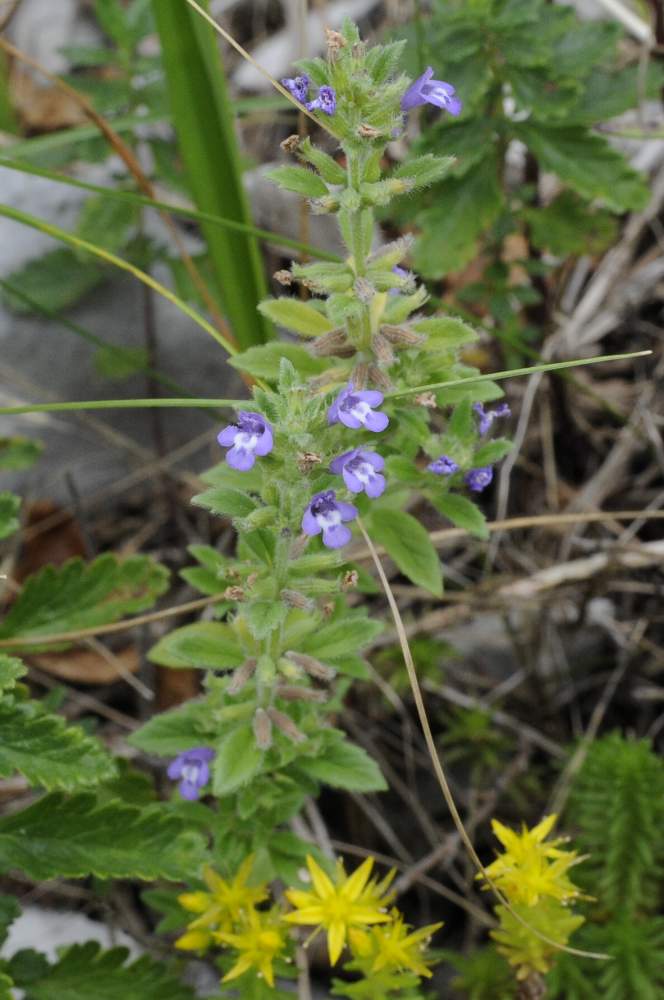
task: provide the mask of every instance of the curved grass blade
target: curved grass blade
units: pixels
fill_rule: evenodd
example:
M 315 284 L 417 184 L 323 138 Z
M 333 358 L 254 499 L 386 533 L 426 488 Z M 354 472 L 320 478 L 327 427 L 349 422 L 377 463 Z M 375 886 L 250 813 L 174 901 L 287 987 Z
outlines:
M 247 405 L 247 400 L 195 398 L 151 398 L 56 402 L 52 403 L 38 403 L 4 407 L 0 407 L 0 415 L 14 415 L 31 413 L 62 412 L 75 412 L 89 410 L 171 408 L 235 408 Z

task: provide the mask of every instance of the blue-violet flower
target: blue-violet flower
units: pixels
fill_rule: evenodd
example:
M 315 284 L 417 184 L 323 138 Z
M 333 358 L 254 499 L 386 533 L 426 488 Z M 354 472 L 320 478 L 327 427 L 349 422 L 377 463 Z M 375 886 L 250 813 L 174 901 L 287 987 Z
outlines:
M 443 109 L 454 116 L 459 115 L 462 109 L 462 103 L 459 98 L 455 96 L 456 92 L 454 86 L 446 82 L 433 79 L 433 69 L 429 66 L 422 75 L 414 81 L 402 97 L 401 104 L 402 111 L 407 111 L 418 106 L 428 103 Z
M 472 491 L 477 492 L 481 492 L 492 482 L 493 476 L 493 469 L 491 465 L 470 470 L 464 477 L 465 482 Z
M 481 436 L 486 435 L 490 429 L 495 419 L 499 418 L 508 417 L 512 414 L 508 403 L 502 403 L 492 410 L 486 411 L 482 403 L 478 402 L 473 405 L 473 410 L 478 416 L 478 428 Z
M 263 457 L 273 450 L 273 438 L 271 426 L 266 419 L 257 413 L 248 411 L 239 411 L 236 425 L 229 425 L 220 432 L 217 438 L 220 445 L 230 449 L 226 455 L 226 461 L 233 468 L 240 471 L 247 471 L 253 467 L 256 456 Z
M 296 100 L 303 104 L 307 101 L 308 93 L 310 82 L 308 75 L 304 74 L 291 78 L 283 78 L 280 82 L 290 93 Z
M 389 419 L 384 413 L 374 412 L 374 408 L 382 404 L 384 397 L 382 393 L 377 390 L 355 390 L 352 381 L 340 392 L 335 400 L 329 408 L 327 417 L 329 425 L 339 422 L 350 428 L 357 429 L 364 427 L 370 431 L 378 433 L 384 430 L 389 424 Z
M 356 448 L 337 457 L 330 463 L 330 470 L 334 473 L 343 475 L 344 482 L 351 492 L 356 493 L 365 492 L 369 497 L 374 498 L 381 496 L 385 489 L 385 478 L 381 473 L 384 467 L 384 459 L 378 454 L 372 451 Z
M 330 116 L 335 113 L 337 103 L 335 90 L 330 86 L 324 85 L 319 88 L 318 96 L 313 100 L 306 103 L 306 107 L 308 111 L 319 110 Z
M 399 265 L 394 265 L 392 268 L 392 272 L 396 275 L 401 278 L 407 278 L 410 276 L 410 272 Z M 397 288 L 390 288 L 388 294 L 394 296 L 400 294 L 400 290 Z
M 172 761 L 168 768 L 168 777 L 173 780 L 180 780 L 179 789 L 182 796 L 190 801 L 198 798 L 199 790 L 207 784 L 210 776 L 209 765 L 215 755 L 215 751 L 205 747 L 199 747 L 182 752 Z
M 351 538 L 351 531 L 343 523 L 357 518 L 358 510 L 351 504 L 336 500 L 336 494 L 334 489 L 314 494 L 302 518 L 302 529 L 307 535 L 314 536 L 322 532 L 324 546 L 331 548 L 338 548 L 346 544 Z
M 428 470 L 437 475 L 449 476 L 457 472 L 460 467 L 455 461 L 448 456 L 444 455 L 431 462 L 427 467 Z

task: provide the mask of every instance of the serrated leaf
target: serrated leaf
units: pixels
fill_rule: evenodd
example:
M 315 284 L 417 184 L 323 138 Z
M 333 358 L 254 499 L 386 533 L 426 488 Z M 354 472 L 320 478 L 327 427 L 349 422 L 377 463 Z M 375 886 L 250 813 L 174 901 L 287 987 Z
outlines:
M 308 136 L 298 145 L 297 154 L 317 169 L 323 180 L 331 184 L 342 185 L 346 183 L 346 172 L 342 166 L 328 154 L 312 144 Z
M 139 808 L 119 802 L 98 805 L 93 795 L 81 793 L 69 797 L 58 792 L 47 794 L 27 808 L 0 819 L 0 869 L 4 871 L 18 869 L 37 881 L 59 877 L 85 877 L 94 874 L 101 878 L 139 878 L 145 880 L 164 878 L 174 881 L 189 880 L 203 862 L 205 855 L 203 838 L 187 829 L 186 822 L 159 805 Z
M 475 419 L 470 400 L 462 400 L 455 408 L 449 421 L 447 430 L 449 434 L 458 439 L 462 444 L 466 444 L 474 439 L 476 434 L 475 425 Z
M 244 660 L 244 655 L 230 626 L 219 622 L 200 622 L 174 630 L 165 636 L 150 650 L 148 657 L 151 661 L 162 666 L 177 668 L 228 669 L 239 665 Z
M 454 166 L 456 161 L 454 156 L 442 157 L 426 154 L 401 164 L 392 176 L 399 178 L 407 178 L 412 182 L 414 190 L 426 187 L 443 179 L 450 173 Z
M 247 724 L 231 731 L 222 738 L 217 745 L 212 774 L 213 794 L 224 797 L 248 782 L 259 770 L 263 760 L 263 753 L 257 748 L 252 726 Z
M 6 691 L 14 688 L 16 681 L 27 674 L 27 669 L 20 659 L 0 653 L 0 691 Z
M 311 305 L 295 298 L 282 297 L 275 299 L 269 299 L 260 303 L 258 308 L 261 313 L 277 325 L 303 336 L 318 336 L 333 329 L 333 324 L 325 315 Z
M 21 593 L 0 625 L 0 638 L 16 638 L 19 647 L 21 638 L 41 636 L 106 624 L 118 620 L 125 615 L 143 611 L 151 607 L 168 586 L 168 570 L 147 556 L 134 556 L 123 560 L 106 553 L 87 565 L 80 559 L 72 559 L 60 567 L 47 567 L 27 579 Z
M 19 529 L 20 523 L 18 515 L 20 508 L 21 501 L 19 497 L 14 494 L 6 491 L 0 492 L 0 540 L 8 537 Z
M 532 242 L 539 248 L 550 250 L 553 254 L 562 257 L 572 254 L 594 254 L 601 253 L 613 243 L 616 237 L 619 222 L 608 210 L 592 209 L 577 195 L 570 191 L 564 191 L 545 208 L 527 208 L 523 213 L 529 225 Z
M 454 524 L 481 539 L 488 539 L 489 533 L 484 515 L 474 503 L 467 498 L 453 493 L 446 493 L 432 498 L 436 508 Z
M 209 709 L 204 699 L 192 699 L 178 707 L 155 715 L 138 730 L 130 735 L 127 740 L 130 745 L 150 754 L 165 756 L 174 756 L 184 750 L 198 748 L 206 742 L 206 724 L 209 718 Z
M 44 711 L 37 702 L 28 701 L 12 704 L 11 700 L 0 703 L 0 777 L 9 777 L 17 771 L 24 775 L 31 784 L 50 790 L 60 789 L 69 791 L 94 785 L 112 778 L 117 773 L 113 760 L 97 740 L 87 735 L 80 726 L 67 725 L 63 717 Z
M 440 316 L 431 318 L 419 320 L 411 325 L 414 331 L 427 335 L 427 341 L 421 348 L 428 351 L 438 351 L 442 348 L 456 348 L 464 344 L 477 340 L 479 335 L 476 330 L 459 318 L 448 316 Z
M 103 269 L 87 260 L 83 261 L 69 249 L 61 248 L 49 252 L 28 262 L 7 276 L 7 282 L 16 288 L 26 299 L 20 298 L 7 291 L 0 296 L 14 313 L 19 315 L 32 314 L 40 305 L 54 313 L 65 311 L 98 285 L 104 277 Z M 34 300 L 36 307 L 27 304 L 26 300 Z
M 515 126 L 516 134 L 536 155 L 543 170 L 554 173 L 580 195 L 586 198 L 598 198 L 615 211 L 640 210 L 648 203 L 649 194 L 644 178 L 631 168 L 623 156 L 614 150 L 605 139 L 580 127 L 555 127 L 533 122 L 524 122 Z
M 418 217 L 423 230 L 416 245 L 415 256 L 415 268 L 428 278 L 440 278 L 450 272 L 461 270 L 475 255 L 478 241 L 481 235 L 496 219 L 504 204 L 504 193 L 500 184 L 498 167 L 494 157 L 490 156 L 459 179 L 451 178 L 436 188 L 434 200 L 429 208 Z
M 359 792 L 383 791 L 387 789 L 387 785 L 378 765 L 362 748 L 345 740 L 326 746 L 322 755 L 315 758 L 300 757 L 297 761 L 297 769 L 318 780 L 333 787 Z
M 256 501 L 240 490 L 236 489 L 220 487 L 214 487 L 192 497 L 191 502 L 196 505 L 204 508 L 219 516 L 234 517 L 242 517 L 246 516 L 256 509 Z
M 495 439 L 480 446 L 473 458 L 473 464 L 476 468 L 494 464 L 506 456 L 513 449 L 513 443 L 506 439 Z
M 40 456 L 43 450 L 41 442 L 26 437 L 0 437 L 0 470 L 18 471 L 28 468 L 34 464 Z
M 241 354 L 231 358 L 229 363 L 234 367 L 249 374 L 253 377 L 274 381 L 279 377 L 281 361 L 285 359 L 292 364 L 296 372 L 304 378 L 322 373 L 326 367 L 326 359 L 314 357 L 305 349 L 299 345 L 285 342 L 272 342 L 265 345 L 250 348 Z
M 383 622 L 358 616 L 357 618 L 344 618 L 318 628 L 297 645 L 298 650 L 313 656 L 324 662 L 334 662 L 351 654 L 355 654 L 370 643 L 383 629 Z
M 396 510 L 376 510 L 371 519 L 371 539 L 383 546 L 401 572 L 414 583 L 425 588 L 438 597 L 442 595 L 442 577 L 440 560 L 427 531 L 414 517 L 402 511 Z
M 61 954 L 57 963 L 51 966 L 40 976 L 24 984 L 17 980 L 17 986 L 25 985 L 31 1000 L 90 1000 L 93 995 L 95 1000 L 147 1000 L 194 1000 L 196 994 L 191 988 L 182 984 L 161 960 L 156 961 L 146 955 L 128 963 L 129 951 L 125 948 L 115 948 L 104 952 L 97 942 L 71 945 Z
M 267 176 L 280 187 L 288 191 L 312 198 L 322 197 L 328 194 L 328 187 L 318 174 L 304 167 L 292 166 L 281 166 L 267 172 Z
M 248 602 L 243 613 L 253 637 L 258 640 L 265 638 L 273 632 L 283 621 L 286 615 L 287 609 L 284 603 L 280 601 L 260 600 Z

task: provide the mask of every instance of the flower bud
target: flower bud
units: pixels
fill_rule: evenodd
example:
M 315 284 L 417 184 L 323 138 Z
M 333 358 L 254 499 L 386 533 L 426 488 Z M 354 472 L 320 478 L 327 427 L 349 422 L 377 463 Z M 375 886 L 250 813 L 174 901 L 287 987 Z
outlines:
M 312 199 L 309 203 L 312 213 L 317 215 L 334 213 L 338 211 L 339 205 L 339 199 L 332 195 L 328 195 L 320 198 Z
M 341 33 L 328 27 L 324 27 L 327 47 L 330 55 L 335 56 L 341 48 L 343 48 L 347 45 L 347 41 Z
M 259 657 L 257 665 L 257 679 L 261 685 L 271 686 L 273 684 L 277 674 L 276 666 L 272 658 L 269 655 L 265 654 Z
M 273 277 L 277 282 L 283 286 L 288 286 L 292 285 L 293 279 L 292 273 L 289 270 L 283 269 L 274 273 Z
M 322 462 L 322 457 L 312 452 L 300 452 L 297 456 L 297 465 L 299 471 L 305 474 Z
M 314 679 L 330 683 L 336 676 L 336 669 L 322 663 L 310 655 L 287 650 L 285 656 L 302 669 Z
M 357 133 L 360 137 L 372 139 L 380 137 L 381 131 L 366 123 L 360 123 L 357 129 Z
M 419 346 L 426 342 L 427 338 L 425 334 L 420 334 L 406 327 L 385 324 L 381 326 L 380 333 L 393 345 L 398 348 L 405 348 Z
M 325 703 L 328 699 L 327 692 L 319 689 L 302 687 L 291 685 L 278 685 L 275 689 L 276 695 L 286 701 L 302 701 L 316 703 Z
M 294 153 L 297 149 L 300 143 L 300 136 L 296 134 L 291 134 L 280 143 L 280 148 L 286 152 L 290 153 Z
M 235 695 L 242 691 L 254 675 L 257 664 L 257 659 L 252 657 L 247 659 L 240 667 L 236 669 L 232 675 L 226 690 L 227 694 L 231 695 Z
M 233 585 L 226 588 L 223 593 L 223 597 L 228 600 L 235 601 L 241 601 L 245 599 L 246 594 L 244 588 L 240 586 Z
M 372 339 L 372 347 L 375 357 L 379 364 L 388 365 L 392 364 L 395 360 L 395 356 L 389 341 L 380 333 L 376 333 Z
M 291 718 L 287 715 L 274 708 L 268 708 L 267 713 L 271 721 L 291 742 L 299 744 L 306 741 L 307 737 L 295 724 Z
M 354 285 L 355 292 L 360 301 L 367 304 L 372 300 L 375 295 L 375 287 L 365 278 L 361 276 L 356 278 Z
M 302 594 L 294 590 L 284 588 L 281 590 L 280 595 L 283 601 L 291 607 L 298 608 L 304 610 L 312 610 L 314 606 L 314 602 L 309 598 Z
M 367 386 L 369 374 L 369 365 L 364 362 L 359 362 L 353 370 L 352 381 L 355 389 L 359 390 L 363 389 Z
M 355 588 L 357 586 L 359 579 L 359 575 L 356 569 L 351 569 L 344 573 L 341 584 L 341 589 L 345 591 Z
M 371 364 L 368 368 L 368 380 L 381 391 L 385 393 L 391 391 L 394 387 L 393 383 L 387 375 L 375 364 Z
M 354 353 L 355 349 L 349 342 L 345 332 L 341 327 L 327 332 L 317 337 L 309 346 L 310 351 L 314 356 L 346 355 Z
M 258 708 L 253 719 L 253 729 L 256 745 L 258 749 L 264 751 L 269 749 L 272 745 L 272 722 L 267 712 L 263 708 Z

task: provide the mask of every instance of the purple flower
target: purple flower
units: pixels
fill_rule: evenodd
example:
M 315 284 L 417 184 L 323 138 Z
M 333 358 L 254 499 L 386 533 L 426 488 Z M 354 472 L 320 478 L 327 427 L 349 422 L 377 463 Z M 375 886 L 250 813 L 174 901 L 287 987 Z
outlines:
M 493 469 L 491 465 L 470 470 L 465 474 L 464 479 L 469 488 L 475 492 L 481 492 L 492 482 L 493 476 Z
M 292 78 L 283 78 L 280 82 L 290 93 L 296 100 L 303 104 L 307 101 L 310 80 L 306 73 Z
M 455 461 L 448 456 L 444 455 L 431 462 L 427 467 L 428 470 L 437 475 L 449 476 L 457 472 L 460 467 Z
M 351 521 L 357 517 L 358 511 L 353 505 L 336 500 L 336 494 L 334 489 L 314 494 L 302 518 L 302 530 L 308 535 L 313 536 L 318 535 L 322 530 L 324 546 L 331 548 L 338 548 L 346 544 L 351 538 L 351 531 L 342 522 Z
M 167 773 L 171 780 L 180 780 L 179 789 L 182 796 L 190 801 L 198 798 L 199 790 L 208 783 L 210 774 L 209 769 L 209 764 L 215 756 L 215 751 L 204 746 L 181 752 L 169 765 Z
M 242 471 L 247 471 L 253 467 L 256 456 L 264 456 L 271 452 L 273 447 L 273 438 L 271 425 L 260 414 L 247 411 L 239 411 L 236 425 L 229 425 L 220 432 L 217 438 L 220 445 L 230 449 L 226 455 L 226 461 L 232 468 Z
M 385 489 L 385 478 L 381 473 L 384 467 L 384 460 L 380 455 L 374 452 L 356 448 L 337 457 L 330 463 L 330 469 L 334 473 L 343 475 L 345 483 L 349 490 L 354 493 L 366 492 L 367 496 L 374 498 L 380 497 Z
M 398 265 L 392 266 L 392 272 L 399 277 L 404 279 L 410 277 L 410 272 L 403 268 Z M 393 296 L 401 294 L 398 288 L 391 288 L 388 293 L 388 294 Z
M 450 84 L 443 81 L 432 79 L 434 70 L 429 66 L 420 77 L 414 81 L 402 97 L 401 104 L 402 111 L 407 111 L 418 106 L 428 103 L 443 109 L 454 116 L 459 115 L 462 109 L 462 103 L 455 95 L 455 88 Z
M 473 405 L 473 410 L 479 416 L 478 427 L 481 436 L 486 435 L 490 429 L 495 419 L 499 418 L 508 417 L 512 414 L 508 404 L 502 403 L 494 409 L 485 411 L 483 404 L 478 402 Z
M 341 390 L 337 397 L 328 410 L 328 423 L 333 424 L 339 422 L 352 429 L 358 429 L 362 426 L 371 431 L 377 433 L 382 431 L 388 426 L 389 420 L 385 414 L 380 412 L 374 412 L 373 408 L 382 405 L 384 397 L 382 393 L 376 390 L 354 390 L 353 383 L 349 382 L 347 388 Z
M 308 111 L 320 110 L 330 116 L 334 114 L 336 110 L 336 91 L 330 86 L 324 85 L 320 87 L 317 98 L 305 104 Z

